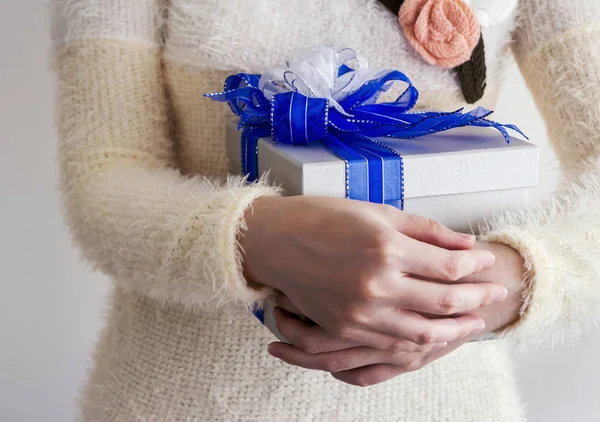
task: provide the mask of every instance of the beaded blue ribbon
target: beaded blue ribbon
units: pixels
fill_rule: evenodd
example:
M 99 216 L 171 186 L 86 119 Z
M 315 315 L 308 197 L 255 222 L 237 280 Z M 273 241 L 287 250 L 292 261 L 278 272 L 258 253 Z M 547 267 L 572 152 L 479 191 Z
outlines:
M 508 143 L 510 139 L 507 129 L 514 130 L 525 137 L 522 131 L 514 125 L 497 123 L 487 119 L 492 112 L 481 107 L 465 113 L 460 109 L 453 112 L 412 112 L 420 94 L 406 75 L 396 70 L 389 70 L 368 81 L 339 101 L 335 107 L 330 105 L 329 99 L 309 97 L 296 91 L 277 93 L 269 100 L 259 88 L 260 75 L 241 73 L 227 77 L 223 92 L 204 95 L 215 101 L 228 103 L 233 113 L 240 118 L 239 127 L 242 131 L 241 144 L 242 171 L 251 183 L 259 178 L 258 163 L 258 139 L 269 136 L 277 142 L 300 147 L 319 143 L 346 162 L 346 195 L 348 199 L 390 204 L 404 209 L 404 167 L 402 157 L 385 143 L 386 138 L 410 139 L 465 126 L 490 127 L 499 131 Z M 401 82 L 407 85 L 406 90 L 393 102 L 377 103 L 377 98 L 395 82 Z M 343 64 L 338 70 L 340 76 L 354 70 Z

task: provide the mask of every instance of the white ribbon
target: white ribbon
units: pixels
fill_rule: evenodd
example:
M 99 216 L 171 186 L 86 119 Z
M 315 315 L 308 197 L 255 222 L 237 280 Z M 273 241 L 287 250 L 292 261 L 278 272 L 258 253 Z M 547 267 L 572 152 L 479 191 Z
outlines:
M 493 27 L 503 22 L 510 17 L 512 13 L 515 9 L 518 3 L 518 0 L 464 0 L 473 10 L 479 22 L 482 27 Z
M 347 114 L 339 104 L 347 95 L 355 91 L 369 81 L 378 78 L 383 72 L 369 68 L 366 60 L 351 49 L 336 50 L 326 45 L 318 45 L 309 49 L 297 51 L 288 59 L 286 67 L 276 67 L 266 70 L 261 76 L 258 87 L 269 101 L 276 94 L 289 91 L 297 92 L 309 97 L 329 99 L 330 107 L 334 107 L 343 113 Z M 340 68 L 345 65 L 353 69 L 342 76 L 338 76 Z

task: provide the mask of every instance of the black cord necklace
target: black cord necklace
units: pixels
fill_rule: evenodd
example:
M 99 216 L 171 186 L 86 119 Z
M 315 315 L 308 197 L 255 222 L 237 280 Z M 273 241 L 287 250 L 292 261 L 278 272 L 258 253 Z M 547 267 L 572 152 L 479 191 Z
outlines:
M 467 103 L 472 104 L 476 102 L 482 98 L 484 94 L 486 86 L 486 77 L 487 71 L 485 59 L 485 50 L 483 37 L 481 35 L 479 41 L 474 49 L 469 60 L 453 69 L 457 74 L 461 87 L 463 95 Z M 404 0 L 377 0 L 394 14 L 398 15 Z

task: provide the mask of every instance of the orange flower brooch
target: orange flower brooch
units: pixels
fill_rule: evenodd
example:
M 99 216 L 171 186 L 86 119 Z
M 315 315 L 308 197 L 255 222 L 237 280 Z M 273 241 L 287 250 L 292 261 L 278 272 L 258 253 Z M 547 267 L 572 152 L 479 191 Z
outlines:
M 435 66 L 454 69 L 459 79 L 466 103 L 473 104 L 483 97 L 486 84 L 486 68 L 484 43 L 480 26 L 490 26 L 499 23 L 508 17 L 516 6 L 518 0 L 379 0 L 382 4 L 399 17 L 399 22 L 409 42 L 418 54 L 427 62 Z

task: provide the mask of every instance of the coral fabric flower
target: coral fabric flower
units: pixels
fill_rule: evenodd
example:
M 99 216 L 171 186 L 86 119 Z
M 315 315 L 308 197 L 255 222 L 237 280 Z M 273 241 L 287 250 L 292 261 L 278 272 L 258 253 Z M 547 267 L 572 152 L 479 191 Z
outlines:
M 400 23 L 410 43 L 423 58 L 432 65 L 448 68 L 454 68 L 468 61 L 471 57 L 472 53 L 480 38 L 481 32 L 480 26 L 472 9 L 462 0 L 405 0 L 399 12 Z

